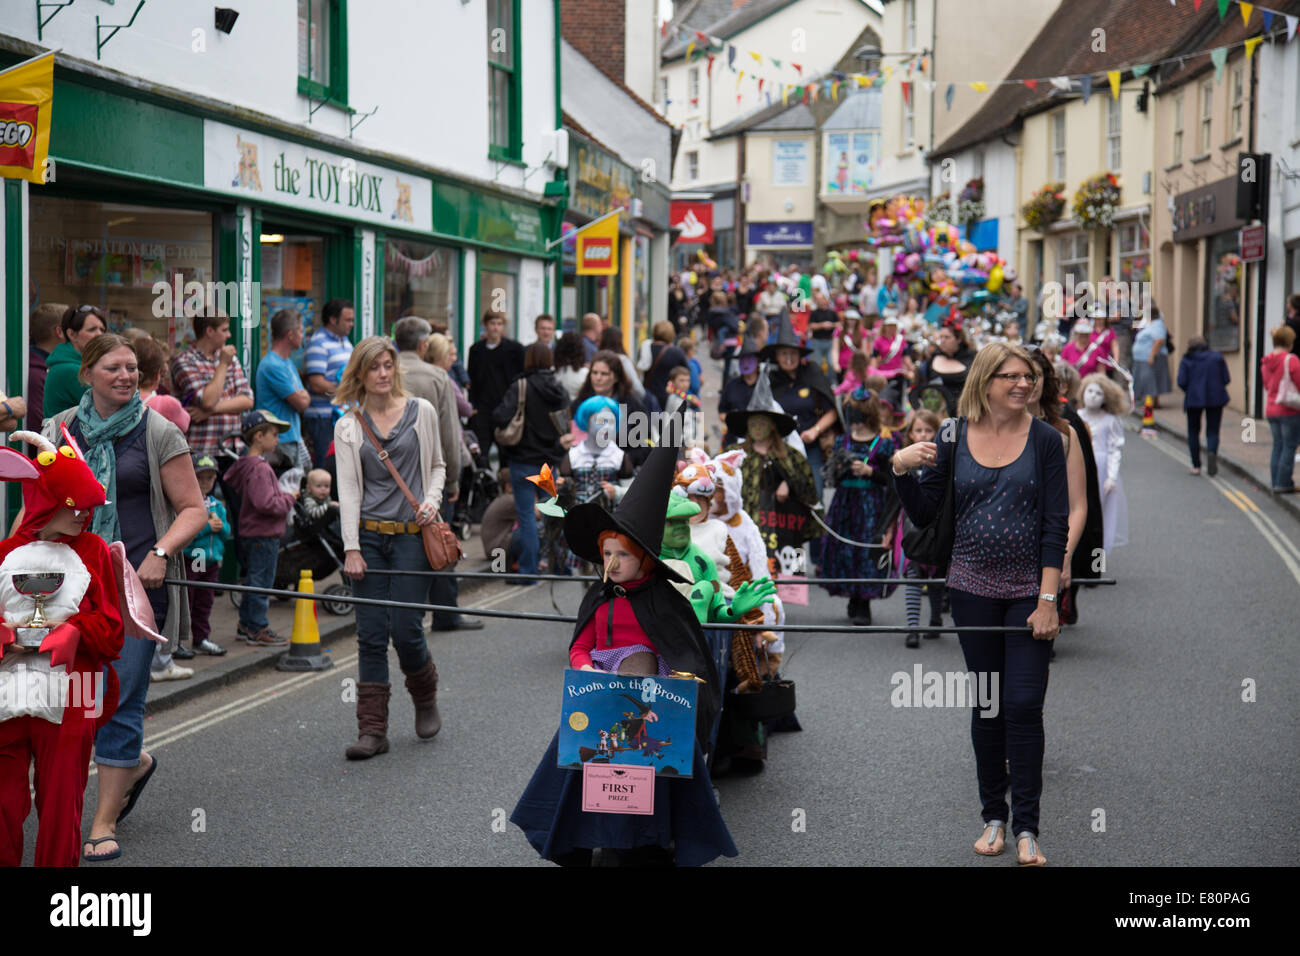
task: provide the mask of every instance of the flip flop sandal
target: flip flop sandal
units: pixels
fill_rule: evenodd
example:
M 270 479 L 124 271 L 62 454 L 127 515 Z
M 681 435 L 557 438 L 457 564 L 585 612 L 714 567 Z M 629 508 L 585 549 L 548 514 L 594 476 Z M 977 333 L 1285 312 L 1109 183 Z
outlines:
M 100 854 L 88 854 L 83 852 L 83 860 L 90 862 L 101 862 L 116 859 L 122 856 L 122 852 L 119 844 L 118 849 L 110 853 Z M 117 839 L 114 835 L 93 839 L 88 839 L 83 842 L 83 846 L 88 844 L 92 847 L 96 847 L 105 842 L 113 841 L 117 843 Z
M 1023 831 L 1017 835 L 1017 842 L 1023 839 L 1028 841 L 1031 859 L 1029 862 L 1018 858 L 1018 864 L 1021 866 L 1044 866 L 1045 862 L 1038 862 L 1039 851 L 1036 839 L 1033 834 L 1028 831 Z
M 120 824 L 131 812 L 158 765 L 157 757 L 153 756 L 150 768 L 131 788 L 128 792 L 128 802 L 115 821 Z
M 993 847 L 1000 831 L 1003 838 L 1004 844 L 1003 848 L 996 851 L 988 850 L 976 850 L 977 854 L 987 856 L 992 856 L 1001 855 L 1005 849 L 1005 823 L 997 820 L 986 823 L 985 830 L 992 830 L 985 844 L 990 848 Z

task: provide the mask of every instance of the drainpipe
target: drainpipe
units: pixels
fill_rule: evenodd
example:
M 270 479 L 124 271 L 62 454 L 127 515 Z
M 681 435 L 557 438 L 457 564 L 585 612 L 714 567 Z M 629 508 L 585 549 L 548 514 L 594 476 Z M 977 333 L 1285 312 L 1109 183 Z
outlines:
M 554 127 L 558 132 L 563 126 L 561 60 L 562 44 L 561 0 L 553 0 L 554 44 Z M 552 180 L 545 189 L 544 195 L 555 200 L 553 215 L 554 219 L 550 233 L 550 239 L 558 240 L 563 232 L 563 216 L 567 206 L 568 191 L 566 170 L 557 167 Z M 554 292 L 551 312 L 556 318 L 558 327 L 562 327 L 563 243 L 556 241 L 551 256 L 554 269 Z

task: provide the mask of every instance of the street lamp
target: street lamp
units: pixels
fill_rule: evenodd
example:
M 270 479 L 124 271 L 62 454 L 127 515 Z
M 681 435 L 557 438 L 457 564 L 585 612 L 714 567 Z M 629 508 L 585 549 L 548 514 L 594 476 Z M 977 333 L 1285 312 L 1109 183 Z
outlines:
M 870 73 L 876 71 L 879 67 L 881 59 L 885 57 L 925 57 L 930 55 L 930 50 L 926 50 L 906 52 L 882 52 L 879 47 L 874 44 L 867 44 L 854 51 L 853 58 L 862 61 L 864 68 L 864 72 Z

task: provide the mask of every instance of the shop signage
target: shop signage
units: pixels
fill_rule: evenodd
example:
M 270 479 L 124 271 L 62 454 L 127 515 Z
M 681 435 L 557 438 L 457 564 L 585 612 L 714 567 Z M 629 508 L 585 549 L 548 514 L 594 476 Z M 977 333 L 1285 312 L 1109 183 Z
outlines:
M 475 240 L 539 256 L 545 253 L 540 207 L 471 189 L 464 186 L 438 181 L 433 198 L 433 232 L 449 237 Z
M 1236 178 L 1228 177 L 1202 187 L 1175 196 L 1172 220 L 1174 241 L 1189 241 L 1240 227 L 1245 224 L 1235 216 Z
M 204 177 L 206 188 L 246 199 L 256 198 L 314 212 L 398 228 L 426 230 L 432 218 L 432 185 L 431 180 L 285 140 L 204 120 Z
M 802 222 L 752 222 L 747 224 L 747 232 L 746 245 L 753 247 L 773 246 L 784 247 L 809 247 L 813 245 L 813 224 L 810 220 Z
M 588 217 L 595 218 L 616 208 L 629 209 L 636 189 L 637 178 L 632 169 L 605 150 L 574 136 L 576 144 L 576 162 L 570 167 L 574 174 L 571 182 L 570 207 Z
M 777 139 L 772 141 L 772 185 L 791 187 L 807 186 L 809 184 L 810 146 L 808 140 L 787 140 Z
M 0 178 L 20 178 L 39 184 L 48 181 L 47 155 L 50 133 L 54 55 L 49 53 L 27 61 L 0 73 Z
M 672 201 L 670 208 L 669 224 L 671 229 L 679 230 L 677 241 L 687 243 L 710 243 L 714 241 L 713 217 L 713 207 L 711 202 Z
M 576 270 L 578 275 L 612 275 L 618 273 L 618 251 L 620 214 L 611 216 L 604 220 L 585 227 L 578 233 L 576 241 Z
M 1243 227 L 1240 232 L 1240 258 L 1246 262 L 1262 260 L 1265 255 L 1266 232 L 1264 224 Z

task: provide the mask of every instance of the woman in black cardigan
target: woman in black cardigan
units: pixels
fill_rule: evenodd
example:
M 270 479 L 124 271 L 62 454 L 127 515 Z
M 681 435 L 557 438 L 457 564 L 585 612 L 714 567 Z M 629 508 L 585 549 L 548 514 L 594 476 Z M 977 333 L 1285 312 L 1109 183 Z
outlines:
M 945 421 L 937 442 L 914 443 L 893 455 L 895 488 L 910 519 L 920 528 L 930 524 L 941 507 L 950 469 L 954 469 L 954 542 L 947 576 L 953 618 L 958 626 L 1030 627 L 1033 633 L 966 633 L 960 638 L 967 669 L 993 692 L 989 708 L 972 707 L 972 733 L 985 829 L 974 849 L 983 856 L 1003 853 L 1009 809 L 1004 796 L 1010 784 L 1020 864 L 1041 865 L 1046 862 L 1037 845 L 1044 739 L 1042 714 L 1052 642 L 1059 630 L 1056 601 L 1067 542 L 1069 502 L 1065 454 L 1059 432 L 1029 413 L 1027 406 L 1039 372 L 1023 347 L 991 342 L 977 353 L 958 404 L 960 419 Z M 910 472 L 925 467 L 918 479 Z

